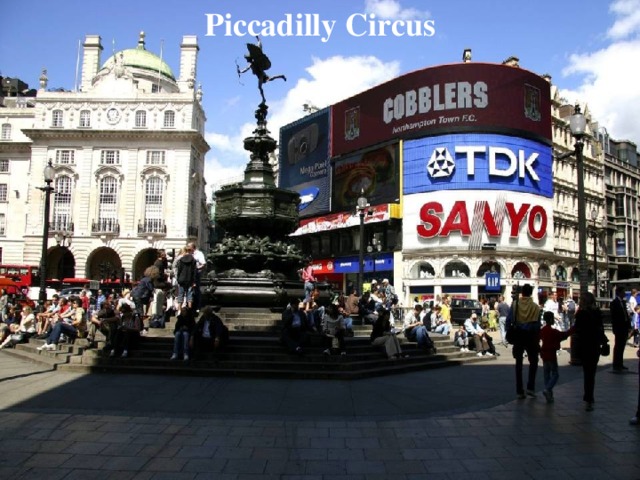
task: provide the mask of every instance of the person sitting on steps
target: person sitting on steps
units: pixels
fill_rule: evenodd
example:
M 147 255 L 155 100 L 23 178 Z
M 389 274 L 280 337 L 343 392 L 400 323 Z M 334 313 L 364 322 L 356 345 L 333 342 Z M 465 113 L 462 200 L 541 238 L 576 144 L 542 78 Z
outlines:
M 346 330 L 343 316 L 339 313 L 337 305 L 331 303 L 326 309 L 326 311 L 322 319 L 322 331 L 324 336 L 323 338 L 326 348 L 323 353 L 326 355 L 331 355 L 331 352 L 334 347 L 334 340 L 337 341 L 338 347 L 342 356 L 346 356 L 345 343 L 345 336 Z
M 402 351 L 400 344 L 394 329 L 391 327 L 390 318 L 391 312 L 384 308 L 379 314 L 371 333 L 370 338 L 372 346 L 382 346 L 389 360 L 395 360 L 401 357 Z

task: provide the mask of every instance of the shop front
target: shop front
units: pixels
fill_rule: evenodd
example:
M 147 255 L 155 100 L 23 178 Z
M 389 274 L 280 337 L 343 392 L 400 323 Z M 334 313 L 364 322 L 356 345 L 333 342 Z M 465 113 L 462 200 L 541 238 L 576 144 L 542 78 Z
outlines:
M 357 279 L 359 260 L 359 256 L 348 256 L 332 259 L 318 259 L 313 261 L 313 267 L 314 274 L 320 283 L 330 283 L 332 289 L 336 291 L 343 291 L 347 294 L 353 289 Z M 374 255 L 369 254 L 365 255 L 363 269 L 364 277 L 363 282 L 366 290 L 366 285 L 370 285 L 373 278 L 379 282 L 385 278 L 393 279 L 394 259 L 393 253 L 389 252 L 381 252 Z

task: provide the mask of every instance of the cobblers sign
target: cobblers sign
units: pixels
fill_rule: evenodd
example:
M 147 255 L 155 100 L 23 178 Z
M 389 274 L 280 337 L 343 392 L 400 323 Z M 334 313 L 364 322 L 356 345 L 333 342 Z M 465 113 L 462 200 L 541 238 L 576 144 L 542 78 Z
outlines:
M 331 156 L 337 156 L 396 138 L 408 138 L 459 131 L 489 131 L 533 138 L 545 143 L 551 143 L 550 84 L 545 79 L 524 69 L 495 64 L 465 63 L 423 69 L 401 76 L 341 102 L 331 107 L 332 124 L 331 129 Z
M 421 193 L 404 196 L 403 244 L 404 250 L 422 250 L 426 247 L 445 247 L 464 248 L 470 250 L 481 250 L 483 244 L 490 243 L 505 248 L 534 249 L 547 252 L 552 246 L 553 214 L 553 203 L 552 199 L 526 193 L 479 190 Z

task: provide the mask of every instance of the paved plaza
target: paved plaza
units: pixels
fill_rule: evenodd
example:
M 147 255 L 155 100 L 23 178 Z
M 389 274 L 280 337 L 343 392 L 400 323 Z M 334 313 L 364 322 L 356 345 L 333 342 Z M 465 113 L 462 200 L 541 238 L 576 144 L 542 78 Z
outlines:
M 542 395 L 542 368 L 538 374 L 538 398 L 515 400 L 513 360 L 508 349 L 500 346 L 497 360 L 434 370 L 352 381 L 251 379 L 112 374 L 73 374 L 53 371 L 0 351 L 0 479 L 188 479 L 303 479 L 307 480 L 344 479 L 364 480 L 381 479 L 582 479 L 640 479 L 640 428 L 627 424 L 636 409 L 638 390 L 638 363 L 633 347 L 624 352 L 629 373 L 611 373 L 611 357 L 602 358 L 597 376 L 595 412 L 585 412 L 582 401 L 582 369 L 568 365 L 569 354 L 559 356 L 561 379 L 555 390 L 555 404 L 546 404 Z

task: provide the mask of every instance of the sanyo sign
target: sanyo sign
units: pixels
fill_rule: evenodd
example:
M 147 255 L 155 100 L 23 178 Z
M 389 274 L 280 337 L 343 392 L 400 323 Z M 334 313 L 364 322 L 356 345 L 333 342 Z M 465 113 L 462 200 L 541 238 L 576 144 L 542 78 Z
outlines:
M 551 147 L 535 141 L 502 135 L 484 134 L 452 134 L 404 142 L 404 193 L 408 194 L 442 190 L 505 190 L 536 194 L 549 198 L 553 196 Z
M 434 192 L 409 195 L 404 197 L 403 206 L 403 250 L 408 251 L 435 247 L 460 248 L 479 251 L 484 243 L 491 243 L 503 248 L 514 248 L 535 249 L 539 251 L 552 251 L 553 243 L 553 200 L 536 195 L 513 192 L 505 192 L 473 190 L 446 193 Z

